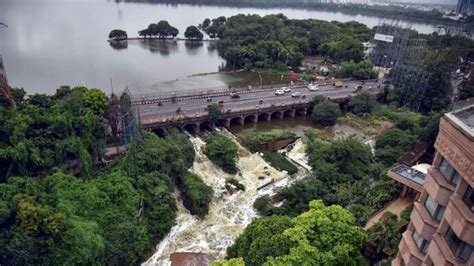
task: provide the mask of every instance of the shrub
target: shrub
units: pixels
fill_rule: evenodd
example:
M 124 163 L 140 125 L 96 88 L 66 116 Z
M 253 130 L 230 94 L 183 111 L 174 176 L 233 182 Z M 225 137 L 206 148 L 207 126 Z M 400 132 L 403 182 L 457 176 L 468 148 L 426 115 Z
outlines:
M 238 148 L 236 144 L 229 138 L 220 134 L 214 134 L 207 139 L 206 149 L 206 153 L 210 160 L 218 166 L 222 168 L 222 170 L 230 174 L 236 174 L 237 172 L 236 162 L 238 155 Z
M 213 190 L 203 182 L 199 176 L 193 173 L 187 172 L 180 179 L 180 185 L 182 186 L 183 198 L 183 203 L 188 210 L 189 210 L 191 214 L 196 215 L 201 218 L 208 214 L 209 206 L 208 206 L 212 198 Z
M 314 108 L 312 116 L 315 121 L 316 122 L 322 125 L 326 126 L 330 126 L 334 125 L 337 121 L 338 118 L 341 114 L 338 104 L 330 102 L 331 101 L 326 100 L 315 105 Z
M 363 92 L 350 99 L 349 104 L 350 107 L 353 113 L 360 116 L 360 115 L 367 114 L 371 114 L 375 107 L 376 103 L 376 99 L 374 95 L 367 92 Z
M 258 151 L 258 146 L 263 143 L 287 139 L 292 139 L 296 138 L 296 135 L 288 130 L 281 130 L 276 129 L 269 131 L 265 132 L 253 131 L 245 133 L 240 136 L 240 139 L 243 145 L 251 151 L 254 152 Z
M 296 166 L 291 163 L 286 157 L 276 152 L 263 152 L 264 156 L 263 157 L 271 166 L 280 171 L 285 171 L 290 175 L 297 173 L 298 170 Z

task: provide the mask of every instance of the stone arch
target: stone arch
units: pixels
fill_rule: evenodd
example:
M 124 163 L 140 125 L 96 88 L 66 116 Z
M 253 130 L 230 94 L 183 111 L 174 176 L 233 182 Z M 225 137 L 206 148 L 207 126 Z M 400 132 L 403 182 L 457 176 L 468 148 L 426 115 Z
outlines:
M 281 111 L 276 111 L 272 113 L 271 114 L 271 119 L 275 118 L 279 119 L 283 119 L 283 112 Z
M 160 137 L 164 137 L 166 134 L 165 130 L 162 128 L 154 128 L 156 129 L 152 129 L 152 132 L 156 134 L 156 135 Z
M 183 132 L 183 128 L 180 126 L 171 126 L 167 127 L 165 131 L 166 131 L 166 135 L 167 134 L 171 132 L 176 132 L 181 133 Z
M 194 123 L 189 123 L 191 124 L 187 124 L 182 128 L 186 131 L 191 134 L 199 134 L 199 127 L 198 125 Z
M 199 130 L 200 132 L 213 131 L 215 127 L 215 125 L 209 121 L 204 121 L 206 122 L 202 122 L 199 126 Z
M 284 111 L 283 116 L 284 117 L 295 117 L 295 110 L 293 109 L 288 110 Z
M 230 119 L 230 123 L 229 124 L 230 126 L 235 125 L 243 125 L 243 118 L 239 116 L 238 117 L 234 117 Z
M 247 115 L 244 119 L 244 123 L 248 123 L 246 122 L 253 123 L 257 123 L 257 115 Z
M 258 121 L 270 121 L 271 119 L 271 115 L 269 113 L 263 112 L 265 113 L 260 113 L 258 116 Z
M 230 119 L 220 119 L 216 124 L 215 126 L 220 127 L 226 127 L 226 128 L 230 127 Z
M 306 116 L 307 112 L 307 109 L 305 108 L 300 108 L 296 110 L 295 115 L 297 115 Z

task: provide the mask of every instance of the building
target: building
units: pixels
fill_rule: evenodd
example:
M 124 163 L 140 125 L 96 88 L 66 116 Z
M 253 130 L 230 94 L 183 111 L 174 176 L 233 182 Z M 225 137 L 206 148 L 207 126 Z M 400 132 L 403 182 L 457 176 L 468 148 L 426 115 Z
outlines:
M 458 0 L 456 11 L 457 13 L 468 16 L 473 15 L 474 15 L 474 0 Z
M 411 170 L 408 166 L 393 168 L 388 175 L 420 194 L 415 202 L 407 230 L 403 234 L 399 246 L 399 252 L 391 265 L 474 265 L 474 255 L 472 255 L 474 247 L 474 108 L 474 98 L 461 103 L 451 112 L 446 114 L 441 118 L 439 133 L 435 144 L 436 152 L 434 160 L 426 175 Z

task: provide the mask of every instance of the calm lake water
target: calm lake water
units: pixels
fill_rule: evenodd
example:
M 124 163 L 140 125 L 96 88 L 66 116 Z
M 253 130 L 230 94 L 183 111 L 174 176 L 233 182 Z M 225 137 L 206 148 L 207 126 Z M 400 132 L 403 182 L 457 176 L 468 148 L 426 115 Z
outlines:
M 130 36 L 137 36 L 137 31 L 160 20 L 168 20 L 170 24 L 178 28 L 182 37 L 186 26 L 198 24 L 208 17 L 229 16 L 241 13 L 262 15 L 282 13 L 291 18 L 348 21 L 355 20 L 372 27 L 380 23 L 381 18 L 312 10 L 280 8 L 263 9 L 253 8 L 133 3 L 116 3 L 112 1 L 97 0 L 0 0 L 0 21 L 7 24 L 8 28 L 0 29 L 0 52 L 5 64 L 9 82 L 12 86 L 25 88 L 28 92 L 53 93 L 59 85 L 84 85 L 110 91 L 111 81 L 115 90 L 121 92 L 126 86 L 140 90 L 168 90 L 226 86 L 232 82 L 239 82 L 238 78 L 225 75 L 211 75 L 189 78 L 190 75 L 217 71 L 226 63 L 218 54 L 213 44 L 191 45 L 181 41 L 176 42 L 148 41 L 130 41 L 124 47 L 112 47 L 106 40 L 111 29 L 118 28 L 126 30 Z M 411 23 L 412 28 L 424 33 L 429 33 L 435 30 L 435 25 Z

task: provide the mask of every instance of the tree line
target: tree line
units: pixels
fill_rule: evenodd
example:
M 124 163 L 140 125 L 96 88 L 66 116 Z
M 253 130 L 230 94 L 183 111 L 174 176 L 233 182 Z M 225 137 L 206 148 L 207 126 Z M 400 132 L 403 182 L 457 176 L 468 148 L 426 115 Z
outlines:
M 147 28 L 138 31 L 138 36 L 144 38 L 151 38 L 166 39 L 175 38 L 179 35 L 179 30 L 173 26 L 168 23 L 168 21 L 162 20 L 157 23 L 153 23 L 149 24 Z M 188 40 L 202 40 L 204 36 L 200 30 L 196 26 L 192 25 L 186 28 L 184 35 Z M 119 29 L 115 29 L 110 32 L 108 36 L 110 40 L 118 41 L 127 40 L 128 38 L 126 31 Z

